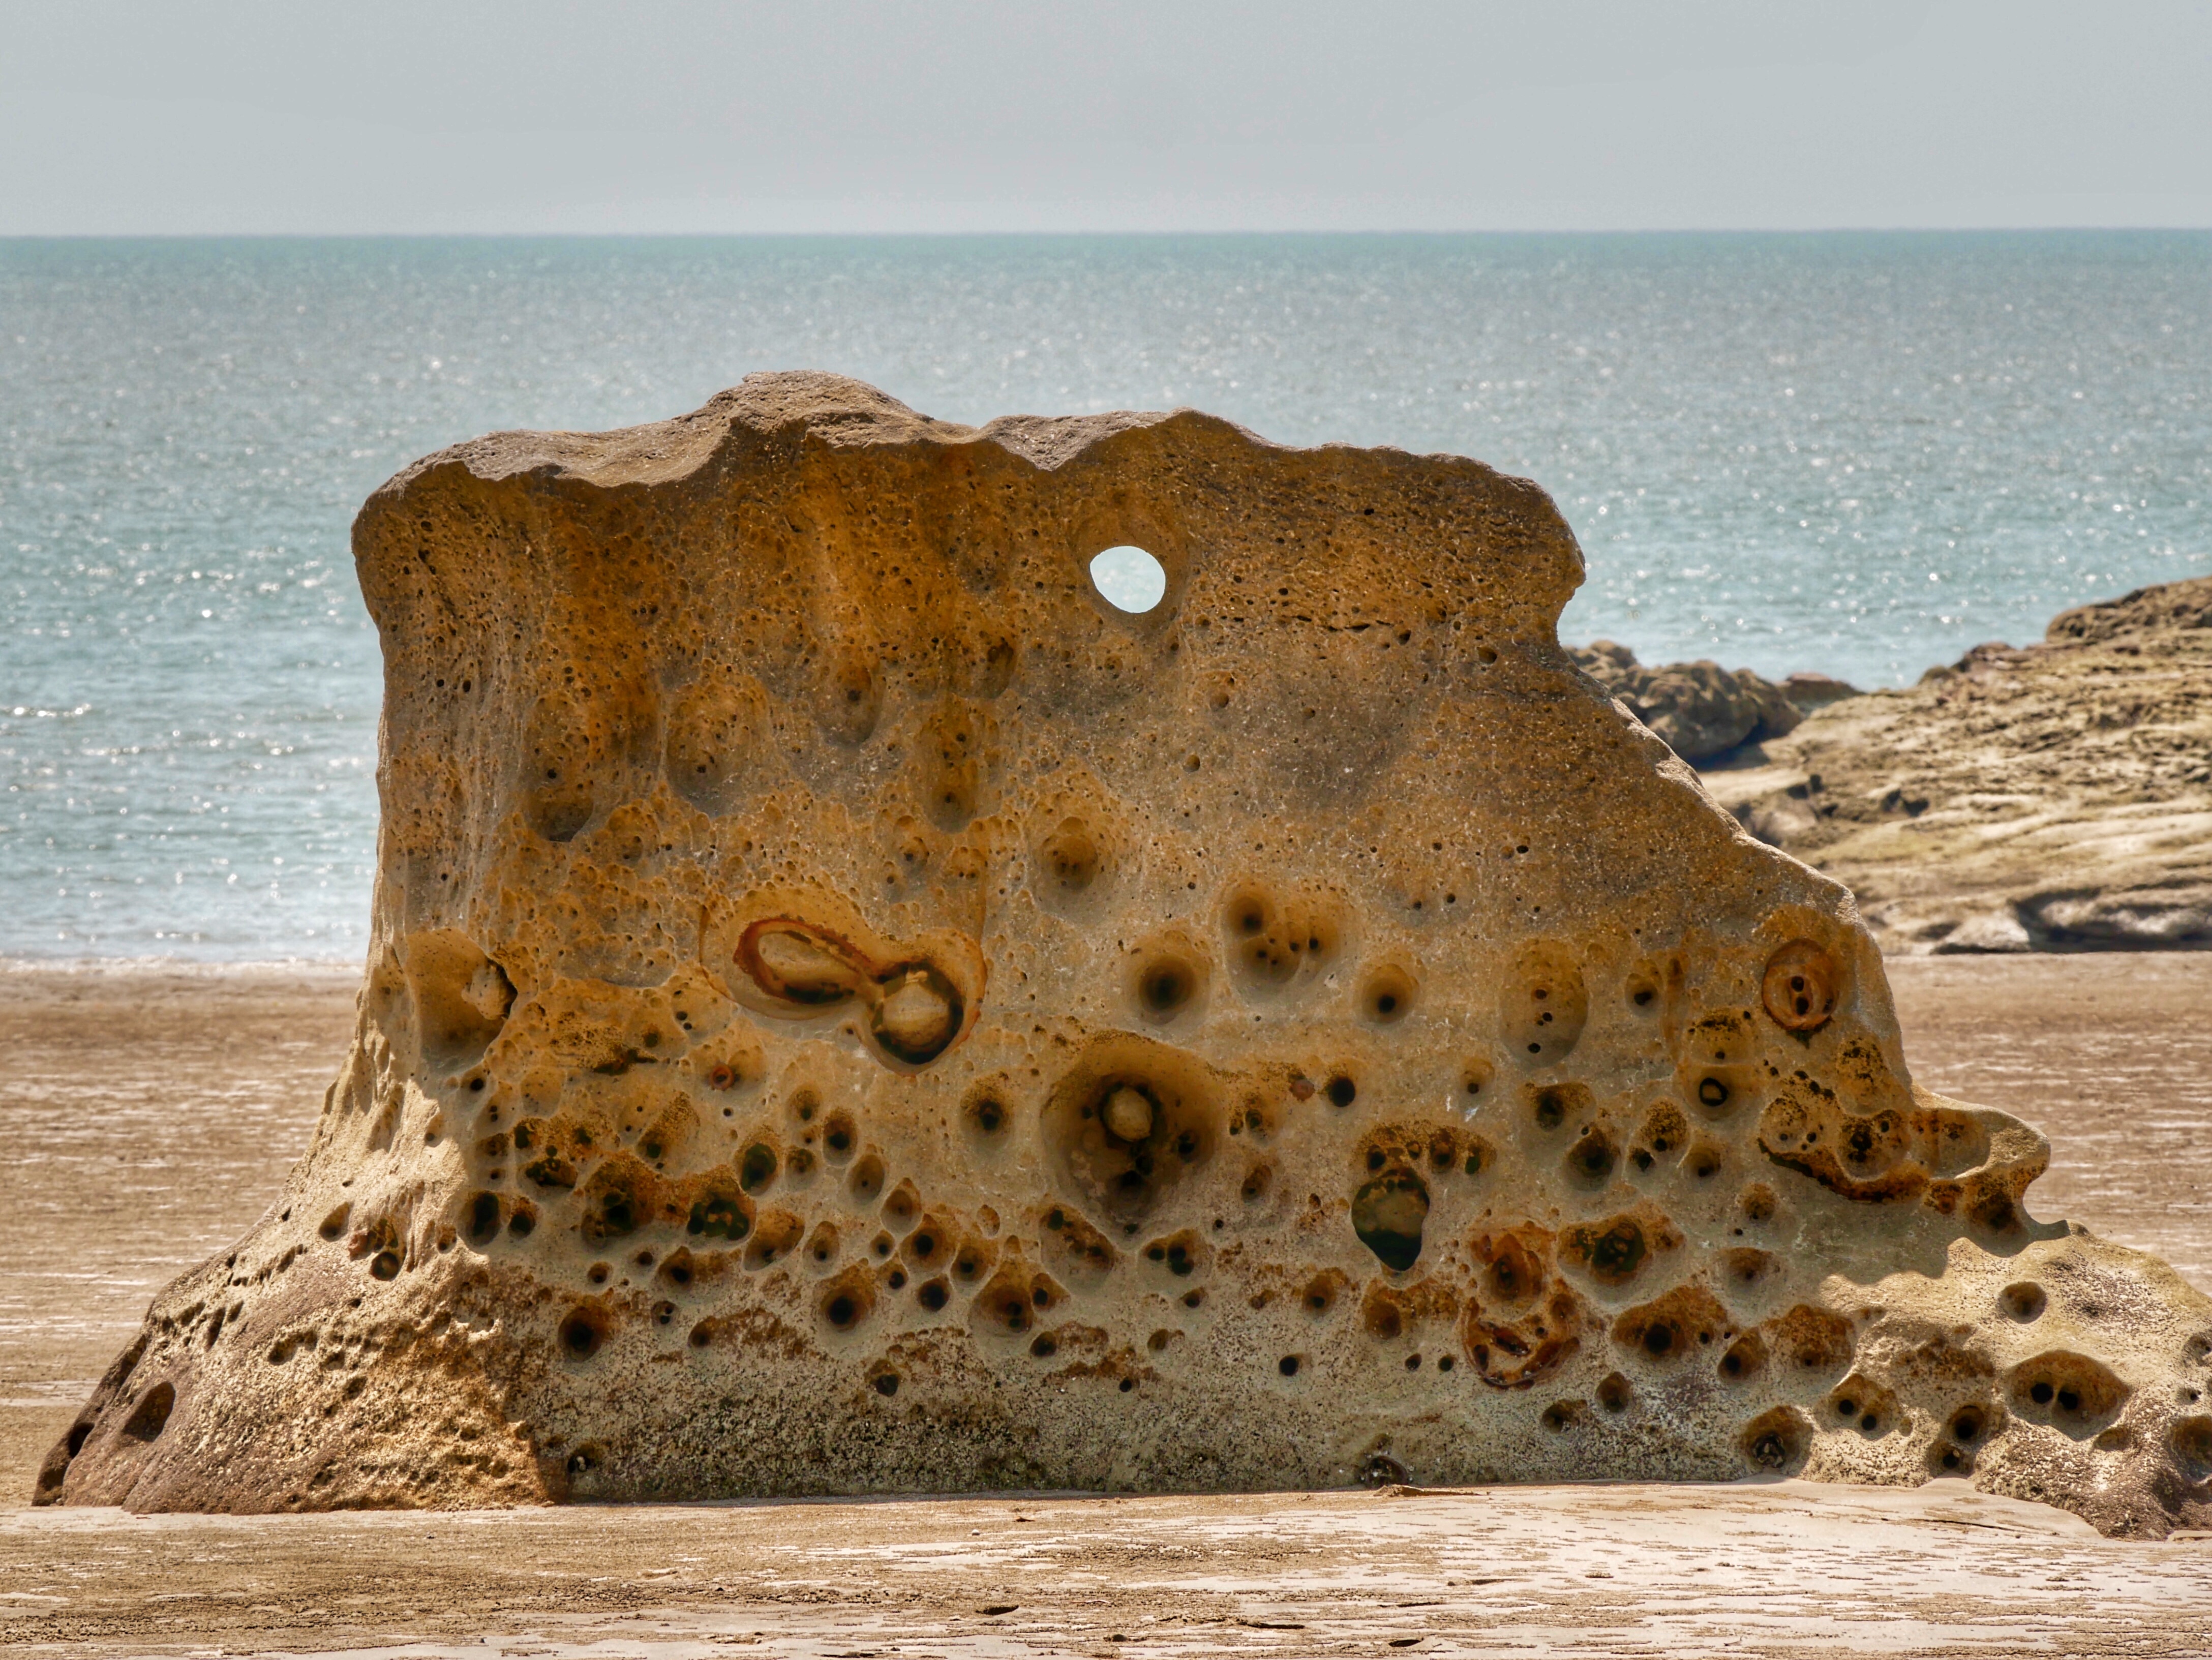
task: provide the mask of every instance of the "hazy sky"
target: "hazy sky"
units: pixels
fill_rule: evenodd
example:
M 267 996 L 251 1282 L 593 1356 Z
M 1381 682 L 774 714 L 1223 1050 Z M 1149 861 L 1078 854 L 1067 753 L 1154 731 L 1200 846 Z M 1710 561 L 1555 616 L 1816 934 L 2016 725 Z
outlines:
M 922 230 L 2212 225 L 2212 0 L 1656 0 L 1227 4 L 1191 0 L 582 3 L 537 0 L 123 3 L 121 0 L 0 0 L 0 233 Z

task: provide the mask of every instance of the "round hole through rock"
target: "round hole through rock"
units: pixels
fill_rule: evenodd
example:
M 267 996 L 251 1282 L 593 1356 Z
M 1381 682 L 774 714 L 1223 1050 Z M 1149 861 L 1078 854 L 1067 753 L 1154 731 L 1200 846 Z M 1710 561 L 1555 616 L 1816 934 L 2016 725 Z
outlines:
M 1088 568 L 1092 585 L 1102 598 L 1117 611 L 1132 615 L 1143 615 L 1154 611 L 1166 596 L 1167 574 L 1160 561 L 1145 549 L 1131 544 L 1119 544 L 1102 550 L 1089 561 Z

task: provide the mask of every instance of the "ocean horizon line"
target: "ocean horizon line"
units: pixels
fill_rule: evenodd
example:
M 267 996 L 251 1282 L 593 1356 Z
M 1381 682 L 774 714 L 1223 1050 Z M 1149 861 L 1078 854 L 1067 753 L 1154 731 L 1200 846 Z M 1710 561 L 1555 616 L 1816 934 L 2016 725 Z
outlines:
M 2173 238 L 2212 239 L 2212 225 L 1866 225 L 1800 227 L 1711 226 L 1516 228 L 1375 227 L 1363 228 L 1113 228 L 1109 227 L 958 228 L 536 229 L 489 230 L 386 229 L 132 231 L 0 231 L 0 244 L 84 243 L 297 243 L 430 242 L 516 244 L 532 242 L 998 242 L 1112 240 L 1211 241 L 1511 240 L 1818 240 L 1862 238 L 1902 240 L 1944 239 Z

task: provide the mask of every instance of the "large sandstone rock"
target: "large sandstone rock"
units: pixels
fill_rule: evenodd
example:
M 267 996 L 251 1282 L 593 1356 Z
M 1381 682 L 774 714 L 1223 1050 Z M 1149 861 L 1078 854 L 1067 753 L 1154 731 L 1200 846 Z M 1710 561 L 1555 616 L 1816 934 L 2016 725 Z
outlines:
M 1877 952 L 1841 886 L 1758 844 L 1556 642 L 1580 555 L 1541 491 L 1458 458 L 1275 447 L 1197 413 L 940 424 L 848 380 L 767 375 L 679 421 L 605 435 L 504 434 L 429 459 L 377 492 L 356 525 L 360 576 L 386 650 L 380 870 L 358 1037 L 305 1161 L 248 1238 L 166 1290 L 40 1479 L 42 1499 L 228 1510 L 1006 1487 L 1161 1489 L 1780 1473 L 1902 1484 L 1954 1473 L 2139 1534 L 2212 1518 L 2212 1304 L 2157 1262 L 2027 1212 L 2047 1149 L 2033 1130 L 1911 1084 Z M 1164 562 L 1167 597 L 1150 615 L 1119 613 L 1085 580 L 1094 551 L 1133 542 Z
M 1887 949 L 1897 952 L 2105 948 L 2212 948 L 2212 578 L 2194 578 L 2063 613 L 2036 647 L 1983 646 L 1912 687 L 1837 702 L 1761 751 L 1759 766 L 1711 774 L 1707 786 L 1759 836 L 1850 885 Z

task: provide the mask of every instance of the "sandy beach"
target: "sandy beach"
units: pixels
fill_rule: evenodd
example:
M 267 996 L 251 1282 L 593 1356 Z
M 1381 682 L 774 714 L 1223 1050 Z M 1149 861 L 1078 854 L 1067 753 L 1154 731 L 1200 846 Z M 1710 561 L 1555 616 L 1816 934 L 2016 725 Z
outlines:
M 0 1113 L 17 1148 L 0 1218 L 0 1634 L 24 1652 L 312 1651 L 708 1653 L 735 1645 L 779 1654 L 1582 1653 L 2205 1653 L 2212 1538 L 2118 1544 L 2061 1511 L 1981 1496 L 1951 1481 L 1917 1489 L 1837 1488 L 1792 1482 L 1724 1487 L 1593 1487 L 1215 1498 L 922 1500 L 490 1513 L 223 1518 L 27 1510 L 33 1470 L 163 1281 L 237 1237 L 262 1211 L 307 1140 L 352 1026 L 353 972 L 318 967 L 191 972 L 15 969 L 0 980 Z M 2013 1112 L 2045 1129 L 2055 1152 L 2033 1207 L 2160 1255 L 2211 1289 L 2212 954 L 2106 954 L 1900 961 L 1890 968 L 1915 1076 L 1932 1088 Z

